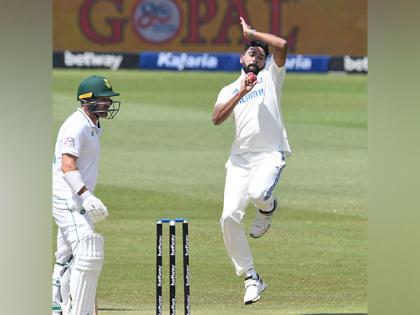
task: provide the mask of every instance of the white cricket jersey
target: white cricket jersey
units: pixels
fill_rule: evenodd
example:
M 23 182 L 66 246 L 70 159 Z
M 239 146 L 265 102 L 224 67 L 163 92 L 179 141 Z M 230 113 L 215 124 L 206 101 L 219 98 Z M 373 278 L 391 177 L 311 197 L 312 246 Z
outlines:
M 267 59 L 265 66 L 258 74 L 257 83 L 252 90 L 243 97 L 235 107 L 233 113 L 235 124 L 235 136 L 231 150 L 231 154 L 239 154 L 249 152 L 263 152 L 282 151 L 287 155 L 291 153 L 286 131 L 283 121 L 281 111 L 281 105 L 282 87 L 286 71 L 286 66 L 278 67 L 271 55 Z M 217 99 L 216 104 L 225 103 L 237 93 L 239 92 L 240 86 L 240 82 L 245 75 L 243 70 L 241 75 L 237 80 L 223 88 L 220 92 Z
M 53 195 L 57 198 L 67 198 L 71 195 L 80 202 L 79 196 L 73 195 L 71 189 L 63 179 L 63 173 L 61 169 L 62 163 L 62 154 L 68 153 L 77 157 L 76 165 L 80 171 L 83 180 L 87 188 L 92 192 L 94 191 L 97 181 L 100 151 L 100 142 L 99 138 L 101 134 L 102 129 L 93 123 L 91 119 L 84 113 L 82 109 L 79 109 L 68 117 L 62 125 L 59 131 L 55 148 L 55 154 L 53 166 Z

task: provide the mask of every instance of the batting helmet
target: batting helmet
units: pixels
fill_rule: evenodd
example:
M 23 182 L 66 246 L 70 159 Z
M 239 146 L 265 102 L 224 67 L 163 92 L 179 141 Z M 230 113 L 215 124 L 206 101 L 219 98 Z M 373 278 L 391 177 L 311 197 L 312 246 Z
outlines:
M 108 119 L 113 119 L 119 110 L 120 106 L 120 101 L 109 100 L 110 107 L 104 109 L 100 107 L 101 103 L 97 98 L 104 97 L 108 97 L 119 96 L 120 94 L 113 91 L 111 84 L 109 80 L 100 76 L 94 75 L 87 78 L 80 83 L 77 94 L 77 100 L 81 102 L 82 105 L 86 105 L 89 112 L 93 113 L 98 117 L 104 117 Z
M 101 97 L 106 97 L 119 96 L 119 93 L 113 91 L 111 84 L 109 80 L 100 76 L 94 75 L 87 78 L 80 83 L 77 94 L 77 100 L 81 101 L 81 100 L 85 99 Z

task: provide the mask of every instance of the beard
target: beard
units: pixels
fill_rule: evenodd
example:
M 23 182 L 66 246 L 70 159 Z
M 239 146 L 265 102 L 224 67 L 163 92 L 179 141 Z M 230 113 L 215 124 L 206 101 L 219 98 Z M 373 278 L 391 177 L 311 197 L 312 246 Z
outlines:
M 257 64 L 255 63 L 251 63 L 246 66 L 245 67 L 242 63 L 242 67 L 245 73 L 249 73 L 251 72 L 255 74 L 256 76 L 261 70 Z

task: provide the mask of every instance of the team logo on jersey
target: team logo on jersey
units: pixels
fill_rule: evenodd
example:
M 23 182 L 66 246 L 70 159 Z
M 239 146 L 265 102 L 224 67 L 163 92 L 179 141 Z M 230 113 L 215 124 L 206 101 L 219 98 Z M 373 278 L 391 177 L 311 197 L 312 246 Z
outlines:
M 153 43 L 162 43 L 170 40 L 176 36 L 180 29 L 181 23 L 181 12 L 176 0 L 140 0 L 135 7 L 133 11 L 133 26 L 136 33 L 145 41 Z
M 103 79 L 106 86 L 106 87 L 110 89 L 111 88 L 111 84 L 110 81 L 104 78 L 105 79 Z
M 69 137 L 67 137 L 64 142 L 64 145 L 70 147 L 75 147 L 75 138 Z

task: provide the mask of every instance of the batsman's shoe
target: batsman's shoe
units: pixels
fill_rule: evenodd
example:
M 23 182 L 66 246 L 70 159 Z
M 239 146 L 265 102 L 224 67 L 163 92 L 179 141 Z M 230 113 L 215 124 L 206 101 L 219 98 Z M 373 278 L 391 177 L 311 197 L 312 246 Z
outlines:
M 260 294 L 266 289 L 266 285 L 262 279 L 261 279 L 258 274 L 256 277 L 249 277 L 245 278 L 244 283 L 245 287 L 244 304 L 247 305 L 257 302 L 261 297 Z
M 259 209 L 257 209 L 255 218 L 250 230 L 250 236 L 254 238 L 258 238 L 264 235 L 269 229 L 275 212 L 277 208 L 278 203 L 277 199 L 274 199 L 273 204 L 274 202 L 273 208 L 270 212 L 266 213 L 263 212 Z

